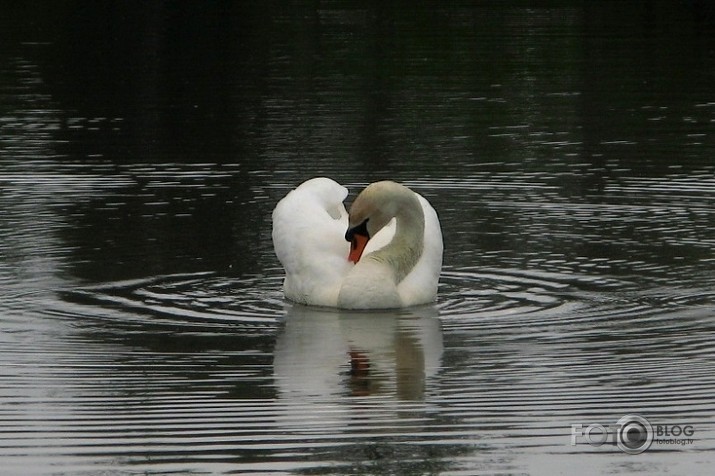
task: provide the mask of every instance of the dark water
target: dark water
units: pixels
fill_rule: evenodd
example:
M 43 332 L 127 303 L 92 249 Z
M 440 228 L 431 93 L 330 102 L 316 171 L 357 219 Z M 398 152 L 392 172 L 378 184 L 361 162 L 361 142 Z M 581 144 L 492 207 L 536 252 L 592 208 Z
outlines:
M 583 473 L 708 474 L 715 456 L 715 15 L 707 2 L 486 2 L 470 6 L 315 2 L 198 5 L 52 2 L 4 8 L 0 29 L 0 459 L 7 474 L 259 473 L 282 474 L 530 474 Z M 344 313 L 292 306 L 281 299 L 282 270 L 271 249 L 270 213 L 276 202 L 293 187 L 316 174 L 330 176 L 355 191 L 382 177 L 403 181 L 427 197 L 440 214 L 446 247 L 439 299 L 433 306 L 387 313 Z M 644 454 L 628 455 L 612 445 L 571 444 L 573 424 L 612 424 L 632 412 L 656 425 L 694 429 L 690 444 L 654 443 Z

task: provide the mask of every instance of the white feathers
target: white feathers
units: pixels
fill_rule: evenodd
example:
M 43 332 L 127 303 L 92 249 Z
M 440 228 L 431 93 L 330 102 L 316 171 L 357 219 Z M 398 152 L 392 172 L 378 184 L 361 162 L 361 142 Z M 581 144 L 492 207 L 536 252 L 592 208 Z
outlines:
M 348 216 L 343 203 L 349 191 L 329 178 L 314 178 L 303 183 L 280 201 L 273 212 L 273 241 L 276 254 L 285 269 L 284 292 L 287 299 L 303 304 L 360 309 L 395 308 L 431 302 L 435 300 L 442 258 L 442 237 L 436 212 L 425 199 L 418 195 L 425 219 L 423 249 L 420 258 L 409 273 L 398 283 L 394 282 L 394 272 L 386 266 L 365 258 L 391 242 L 396 233 L 396 219 L 392 220 L 370 239 L 360 261 L 354 265 L 347 258 L 351 244 L 344 239 L 348 226 Z

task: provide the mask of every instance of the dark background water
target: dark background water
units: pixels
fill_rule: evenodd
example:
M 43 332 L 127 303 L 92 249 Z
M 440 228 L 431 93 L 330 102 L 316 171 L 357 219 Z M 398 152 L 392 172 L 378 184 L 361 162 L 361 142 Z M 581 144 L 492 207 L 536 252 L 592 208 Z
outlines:
M 0 25 L 0 454 L 8 471 L 37 473 L 208 472 L 471 474 L 485 472 L 549 474 L 587 460 L 591 472 L 707 473 L 715 444 L 713 357 L 715 266 L 715 13 L 709 2 L 423 2 L 79 2 L 24 2 L 3 7 Z M 290 306 L 280 296 L 282 271 L 272 251 L 270 213 L 278 199 L 301 182 L 318 174 L 332 177 L 355 192 L 371 181 L 390 178 L 409 184 L 429 199 L 440 214 L 446 248 L 439 300 L 426 309 L 378 315 L 345 315 Z M 659 445 L 636 457 L 611 447 L 570 446 L 571 424 L 611 424 L 627 413 L 639 413 L 657 423 L 695 426 L 693 444 Z M 364 357 L 370 364 L 367 374 L 350 366 Z

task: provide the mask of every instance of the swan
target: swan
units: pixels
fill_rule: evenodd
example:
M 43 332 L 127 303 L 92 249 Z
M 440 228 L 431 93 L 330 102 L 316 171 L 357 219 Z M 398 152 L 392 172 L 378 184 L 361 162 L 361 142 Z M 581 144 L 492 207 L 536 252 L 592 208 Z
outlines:
M 286 273 L 283 286 L 284 295 L 289 300 L 301 304 L 349 309 L 391 309 L 429 303 L 436 299 L 443 250 L 442 235 L 437 214 L 427 200 L 407 187 L 392 181 L 381 181 L 370 184 L 358 195 L 347 212 L 343 203 L 348 194 L 347 189 L 331 179 L 320 176 L 304 182 L 279 201 L 272 214 L 272 238 L 275 252 Z

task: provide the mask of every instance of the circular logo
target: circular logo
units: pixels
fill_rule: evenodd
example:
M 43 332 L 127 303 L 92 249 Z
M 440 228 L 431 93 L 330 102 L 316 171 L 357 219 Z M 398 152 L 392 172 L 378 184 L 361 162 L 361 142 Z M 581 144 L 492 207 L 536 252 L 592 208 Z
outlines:
M 651 446 L 653 439 L 653 429 L 650 423 L 643 417 L 636 415 L 627 415 L 618 420 L 617 425 L 616 441 L 619 448 L 626 453 L 631 454 L 639 454 L 645 451 Z

